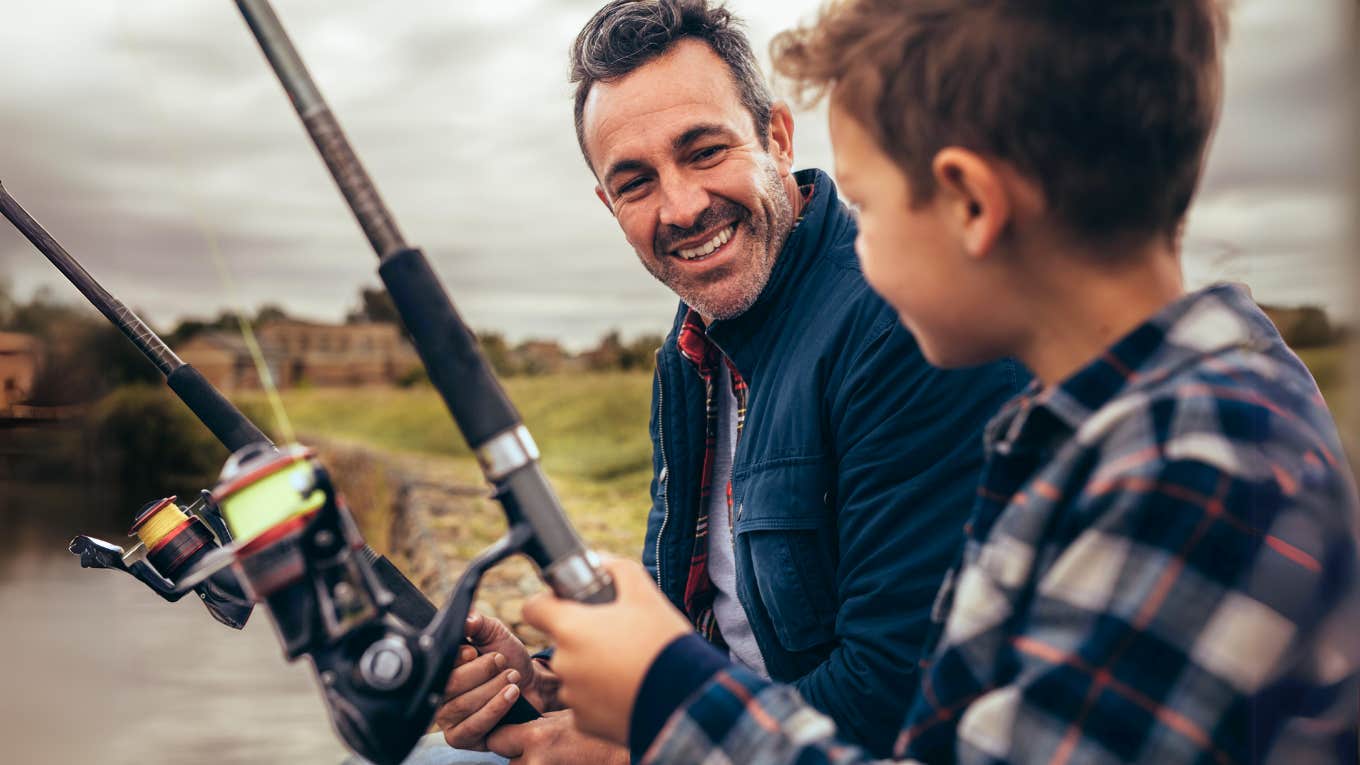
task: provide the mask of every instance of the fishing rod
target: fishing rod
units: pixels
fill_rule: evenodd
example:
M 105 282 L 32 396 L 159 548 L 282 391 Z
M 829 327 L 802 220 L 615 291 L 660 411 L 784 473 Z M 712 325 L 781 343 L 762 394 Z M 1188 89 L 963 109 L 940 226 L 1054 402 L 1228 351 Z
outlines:
M 0 183 L 0 211 L 73 285 L 159 369 L 168 386 L 229 451 L 234 452 L 253 445 L 274 446 L 268 437 L 191 365 L 185 362 L 140 318 L 96 280 Z M 73 539 L 71 551 L 80 556 L 83 567 L 122 570 L 138 578 L 160 596 L 173 602 L 184 594 L 175 581 L 201 563 L 204 556 L 234 539 L 209 493 L 205 491 L 188 506 L 180 508 L 174 496 L 148 503 L 138 514 L 129 533 L 141 541 L 130 553 L 108 542 L 82 535 Z M 428 624 L 436 612 L 434 605 L 387 559 L 366 546 L 361 551 L 375 569 L 383 585 L 394 595 L 393 608 L 399 617 L 420 627 Z M 194 588 L 214 617 L 237 630 L 245 625 L 253 606 L 244 596 L 242 584 L 225 568 Z

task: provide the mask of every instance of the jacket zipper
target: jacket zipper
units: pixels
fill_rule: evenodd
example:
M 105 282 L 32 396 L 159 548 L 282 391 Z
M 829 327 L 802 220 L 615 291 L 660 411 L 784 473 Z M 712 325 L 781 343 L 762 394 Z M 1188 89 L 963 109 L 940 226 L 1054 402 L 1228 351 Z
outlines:
M 662 539 L 668 523 L 670 514 L 669 501 L 669 472 L 665 448 L 664 431 L 664 389 L 662 384 L 661 363 L 660 356 L 661 348 L 656 353 L 657 387 L 657 412 L 658 440 L 662 463 L 662 470 L 659 479 L 663 503 L 663 517 L 655 543 L 656 573 L 657 588 L 662 589 L 662 560 L 661 553 Z

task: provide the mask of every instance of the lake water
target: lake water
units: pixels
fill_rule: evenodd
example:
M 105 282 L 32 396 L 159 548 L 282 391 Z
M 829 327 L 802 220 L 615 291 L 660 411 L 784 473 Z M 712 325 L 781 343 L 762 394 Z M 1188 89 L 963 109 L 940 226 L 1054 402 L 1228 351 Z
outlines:
M 217 624 L 193 596 L 171 605 L 121 572 L 81 569 L 76 558 L 65 551 L 65 543 L 77 533 L 89 533 L 126 546 L 124 531 L 138 507 L 109 508 L 106 494 L 78 487 L 34 486 L 0 481 L 0 515 L 6 541 L 0 564 L 0 763 L 39 763 L 97 762 L 112 765 L 157 765 L 161 763 L 339 763 L 347 754 L 331 729 L 307 663 L 286 664 L 266 614 L 258 610 L 240 633 Z

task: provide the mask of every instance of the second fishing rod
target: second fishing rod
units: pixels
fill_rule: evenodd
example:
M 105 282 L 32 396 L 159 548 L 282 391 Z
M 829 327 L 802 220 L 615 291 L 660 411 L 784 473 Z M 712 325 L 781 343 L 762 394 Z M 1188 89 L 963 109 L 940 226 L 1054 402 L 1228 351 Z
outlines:
M 409 246 L 285 31 L 268 0 L 237 0 L 237 5 L 380 262 L 379 273 L 429 373 L 430 378 L 477 458 L 512 526 L 523 523 L 533 531 L 523 552 L 537 564 L 545 580 L 558 596 L 584 602 L 608 602 L 614 599 L 613 583 L 572 527 L 539 464 L 539 451 L 479 347 L 475 335 L 460 316 L 422 251 Z

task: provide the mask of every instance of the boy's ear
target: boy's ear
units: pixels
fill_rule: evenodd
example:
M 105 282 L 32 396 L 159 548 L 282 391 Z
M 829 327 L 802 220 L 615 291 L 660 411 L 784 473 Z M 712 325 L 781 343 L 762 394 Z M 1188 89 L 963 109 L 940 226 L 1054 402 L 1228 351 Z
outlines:
M 601 186 L 597 185 L 595 188 L 595 192 L 597 197 L 609 211 L 612 217 L 614 213 L 611 202 L 609 200 L 608 196 Z
M 948 147 L 939 151 L 932 162 L 932 170 L 942 202 L 946 207 L 946 213 L 957 225 L 966 255 L 975 258 L 985 258 L 992 250 L 998 238 L 1010 223 L 1013 212 L 1009 189 L 994 165 L 977 153 L 958 147 Z
M 793 139 L 794 127 L 791 109 L 785 101 L 777 101 L 772 104 L 768 137 L 769 153 L 774 156 L 782 175 L 792 171 L 794 156 Z

